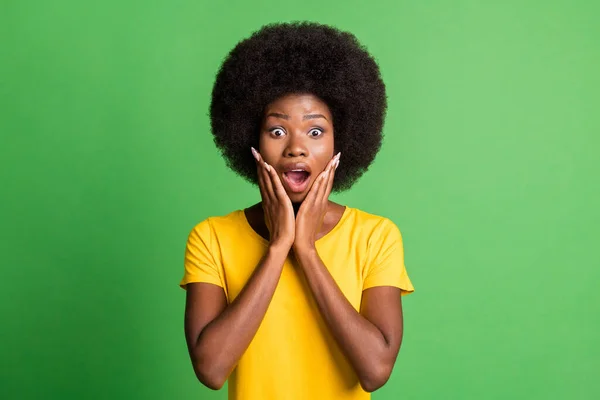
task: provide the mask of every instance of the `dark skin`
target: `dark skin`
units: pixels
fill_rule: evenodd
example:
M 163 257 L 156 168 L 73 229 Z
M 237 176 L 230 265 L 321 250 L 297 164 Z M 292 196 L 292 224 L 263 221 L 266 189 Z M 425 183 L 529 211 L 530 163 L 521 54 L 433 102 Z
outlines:
M 363 389 L 371 392 L 381 387 L 389 378 L 401 345 L 403 330 L 402 307 L 400 289 L 386 286 L 374 287 L 363 291 L 360 312 L 356 311 L 343 294 L 323 263 L 316 249 L 315 242 L 334 228 L 343 214 L 345 207 L 328 200 L 333 184 L 334 175 L 341 158 L 334 153 L 334 134 L 332 117 L 328 106 L 318 98 L 309 94 L 289 94 L 266 106 L 260 134 L 259 149 L 253 151 L 256 160 L 262 201 L 245 210 L 248 221 L 257 233 L 269 240 L 268 250 L 241 292 L 229 306 L 222 287 L 206 283 L 190 283 L 187 288 L 185 330 L 189 353 L 198 379 L 209 388 L 217 389 L 221 388 L 255 335 L 276 289 L 285 260 L 292 255 L 304 273 L 317 305 L 333 336 L 354 370 Z M 295 162 L 305 163 L 310 172 L 305 189 L 294 187 L 286 175 L 286 167 Z

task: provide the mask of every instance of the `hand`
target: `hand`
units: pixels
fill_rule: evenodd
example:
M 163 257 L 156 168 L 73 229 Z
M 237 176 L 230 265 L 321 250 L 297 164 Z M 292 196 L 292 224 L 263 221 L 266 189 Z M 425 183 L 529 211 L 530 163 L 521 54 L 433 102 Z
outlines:
M 274 168 L 266 163 L 255 149 L 251 148 L 254 157 L 257 163 L 258 180 L 262 201 L 262 205 L 265 217 L 265 221 L 270 234 L 270 244 L 273 246 L 280 246 L 289 250 L 294 242 L 295 234 L 295 218 L 292 204 Z
M 339 153 L 332 158 L 322 173 L 315 179 L 307 196 L 300 207 L 298 211 L 296 219 L 295 238 L 293 246 L 295 251 L 302 250 L 315 247 L 316 237 L 322 226 L 323 220 L 328 208 L 328 198 L 333 185 L 335 171 L 339 164 L 341 153 Z

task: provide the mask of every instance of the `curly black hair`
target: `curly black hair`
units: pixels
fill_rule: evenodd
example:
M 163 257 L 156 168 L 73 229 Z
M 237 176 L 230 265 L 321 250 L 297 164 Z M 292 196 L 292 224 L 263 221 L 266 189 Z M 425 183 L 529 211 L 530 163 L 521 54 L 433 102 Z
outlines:
M 292 93 L 310 93 L 322 99 L 332 112 L 335 133 L 334 144 L 336 152 L 342 151 L 344 160 L 336 172 L 333 191 L 342 191 L 350 188 L 369 167 L 381 147 L 383 126 L 387 107 L 385 88 L 377 63 L 353 35 L 330 26 L 309 22 L 268 24 L 238 43 L 225 59 L 217 75 L 213 89 L 210 110 L 211 126 L 215 143 L 222 153 L 229 167 L 251 183 L 257 184 L 257 174 L 255 162 L 250 151 L 251 146 L 258 148 L 258 134 L 265 107 L 281 96 Z

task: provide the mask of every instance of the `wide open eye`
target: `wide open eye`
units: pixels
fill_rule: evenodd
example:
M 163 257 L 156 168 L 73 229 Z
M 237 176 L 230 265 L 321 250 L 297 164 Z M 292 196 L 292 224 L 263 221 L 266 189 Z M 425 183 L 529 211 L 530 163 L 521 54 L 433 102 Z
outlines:
M 322 135 L 323 131 L 320 129 L 318 128 L 314 128 L 310 130 L 308 134 L 312 137 L 317 137 L 321 135 Z
M 285 131 L 281 128 L 274 128 L 270 130 L 271 134 L 272 134 L 277 137 L 280 137 L 285 135 Z

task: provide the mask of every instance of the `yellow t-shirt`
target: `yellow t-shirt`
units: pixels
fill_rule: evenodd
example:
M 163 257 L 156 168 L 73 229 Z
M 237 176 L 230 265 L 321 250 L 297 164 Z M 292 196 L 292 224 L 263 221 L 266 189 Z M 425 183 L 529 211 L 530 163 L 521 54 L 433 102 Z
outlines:
M 296 261 L 288 256 L 272 301 L 255 336 L 228 380 L 229 398 L 237 400 L 293 400 L 334 399 L 339 400 L 370 399 L 370 394 L 362 390 L 356 375 L 338 346 L 321 316 L 304 276 Z M 405 268 L 401 234 L 395 224 L 388 219 L 347 207 L 341 219 L 331 231 L 316 242 L 318 254 L 344 294 L 356 310 L 360 310 L 362 290 L 376 286 L 392 286 L 401 288 L 403 296 L 414 290 Z M 211 217 L 198 224 L 189 235 L 185 255 L 185 274 L 180 284 L 184 289 L 186 284 L 193 282 L 207 282 L 223 287 L 229 303 L 236 298 L 267 250 L 268 242 L 251 228 L 242 209 L 224 216 Z

